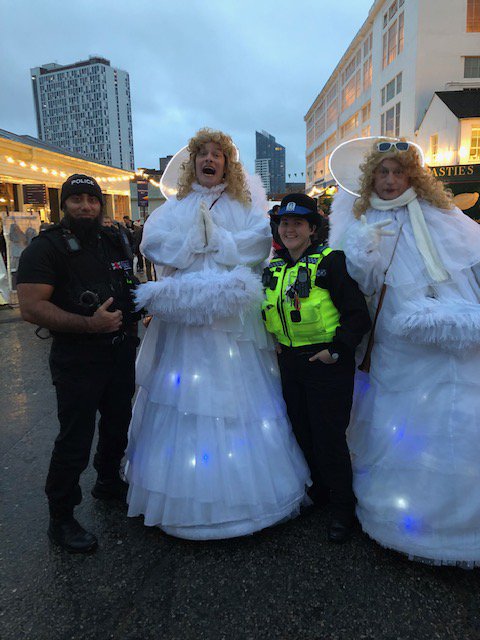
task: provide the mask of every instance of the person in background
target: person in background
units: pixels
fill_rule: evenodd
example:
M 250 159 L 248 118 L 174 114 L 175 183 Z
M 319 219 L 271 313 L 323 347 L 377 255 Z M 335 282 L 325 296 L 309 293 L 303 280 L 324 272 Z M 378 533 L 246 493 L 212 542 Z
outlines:
M 143 225 L 138 221 L 133 222 L 133 250 L 134 254 L 137 258 L 137 272 L 143 273 L 144 269 L 144 259 L 142 254 L 140 250 L 140 245 L 142 240 L 143 234 Z
M 125 215 L 124 217 L 123 215 L 123 223 L 125 227 L 131 231 L 133 230 L 133 223 L 130 217 Z
M 116 224 L 113 219 L 109 216 L 108 215 L 104 215 L 102 218 L 102 225 L 106 227 L 111 227 L 116 225 Z
M 3 230 L 3 223 L 0 217 L 0 253 L 1 257 L 3 260 L 5 267 L 7 266 L 7 255 L 6 242 Z

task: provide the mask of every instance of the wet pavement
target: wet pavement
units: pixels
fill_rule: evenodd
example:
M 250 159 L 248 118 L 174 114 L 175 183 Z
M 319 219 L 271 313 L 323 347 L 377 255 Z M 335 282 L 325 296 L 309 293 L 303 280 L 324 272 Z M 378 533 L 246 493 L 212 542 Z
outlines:
M 158 530 L 144 527 L 141 518 L 127 519 L 125 508 L 101 504 L 89 495 L 95 479 L 91 467 L 82 477 L 84 500 L 76 512 L 80 521 L 99 536 L 99 551 L 91 556 L 73 556 L 51 547 L 46 537 L 48 518 L 43 486 L 52 445 L 57 430 L 54 393 L 46 361 L 50 344 L 35 337 L 33 327 L 19 320 L 18 311 L 0 308 L 0 363 L 1 527 L 0 564 L 1 585 L 0 636 L 3 640 L 153 640 L 246 640 L 451 639 L 480 640 L 480 569 L 471 571 L 417 564 L 378 546 L 357 530 L 350 543 L 336 548 L 326 541 L 327 513 L 316 512 L 247 538 L 205 543 L 187 542 L 167 537 Z

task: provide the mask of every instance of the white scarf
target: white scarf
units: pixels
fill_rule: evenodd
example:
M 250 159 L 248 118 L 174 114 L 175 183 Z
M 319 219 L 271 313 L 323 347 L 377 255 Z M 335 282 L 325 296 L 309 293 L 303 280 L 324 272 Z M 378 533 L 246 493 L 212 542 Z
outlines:
M 400 207 L 406 206 L 408 210 L 416 245 L 423 259 L 428 272 L 431 278 L 438 283 L 449 279 L 449 275 L 445 268 L 431 237 L 420 205 L 417 198 L 416 192 L 411 187 L 398 197 L 392 200 L 383 200 L 374 192 L 370 197 L 370 203 L 373 208 L 378 210 L 385 211 Z

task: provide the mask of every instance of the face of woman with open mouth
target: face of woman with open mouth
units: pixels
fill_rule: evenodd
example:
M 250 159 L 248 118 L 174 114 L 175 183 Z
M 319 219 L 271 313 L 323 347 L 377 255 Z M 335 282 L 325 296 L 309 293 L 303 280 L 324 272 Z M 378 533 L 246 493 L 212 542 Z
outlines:
M 225 165 L 225 157 L 221 147 L 218 143 L 211 142 L 202 145 L 195 158 L 195 171 L 197 180 L 200 185 L 206 187 L 212 187 L 221 183 L 224 179 Z

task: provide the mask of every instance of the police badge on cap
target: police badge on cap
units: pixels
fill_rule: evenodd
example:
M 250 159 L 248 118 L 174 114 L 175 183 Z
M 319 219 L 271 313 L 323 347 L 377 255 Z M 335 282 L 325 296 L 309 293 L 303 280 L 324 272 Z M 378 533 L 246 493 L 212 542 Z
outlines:
M 288 215 L 291 216 L 304 218 L 311 224 L 316 225 L 319 229 L 322 223 L 322 219 L 318 212 L 316 200 L 304 194 L 298 193 L 292 193 L 294 194 L 289 194 L 282 199 L 278 212 L 270 216 L 274 222 L 279 223 L 282 216 Z
M 83 174 L 74 174 L 67 178 L 67 179 L 62 186 L 61 195 L 61 207 L 63 208 L 64 203 L 67 198 L 73 195 L 80 195 L 84 193 L 94 196 L 98 199 L 103 208 L 103 195 L 100 187 L 94 178 Z

